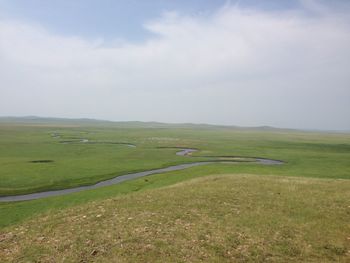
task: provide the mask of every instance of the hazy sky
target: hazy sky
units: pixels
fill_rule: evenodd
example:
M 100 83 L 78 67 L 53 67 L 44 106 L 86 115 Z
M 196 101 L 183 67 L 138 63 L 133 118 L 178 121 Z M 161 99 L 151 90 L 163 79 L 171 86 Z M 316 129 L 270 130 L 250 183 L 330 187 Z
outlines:
M 101 0 L 0 0 L 0 115 L 33 115 L 59 117 L 83 117 L 125 121 L 130 120 L 172 122 L 188 122 L 253 126 L 268 125 L 280 127 L 318 129 L 350 129 L 350 0 L 323 1 L 319 0 L 242 0 L 238 1 L 200 0 L 127 0 L 123 1 Z

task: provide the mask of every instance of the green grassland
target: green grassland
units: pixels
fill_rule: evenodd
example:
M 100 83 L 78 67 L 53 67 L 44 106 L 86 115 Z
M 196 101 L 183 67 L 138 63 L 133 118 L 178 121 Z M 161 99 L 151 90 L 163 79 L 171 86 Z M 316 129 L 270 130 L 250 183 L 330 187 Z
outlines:
M 350 151 L 350 135 L 334 135 L 291 132 L 276 132 L 242 131 L 233 129 L 157 128 L 79 127 L 24 126 L 0 125 L 0 164 L 1 168 L 0 195 L 10 195 L 65 188 L 90 184 L 122 174 L 158 168 L 176 164 L 198 160 L 175 155 L 176 149 L 159 149 L 159 147 L 191 147 L 201 149 L 194 155 L 217 156 L 233 156 L 262 157 L 284 160 L 287 164 L 281 167 L 260 167 L 249 165 L 233 166 L 232 171 L 238 172 L 277 173 L 281 175 L 303 176 L 337 178 L 348 178 L 350 173 L 349 161 Z M 95 142 L 124 142 L 136 144 L 137 148 L 131 148 L 121 144 L 85 144 L 81 143 L 63 144 L 59 141 L 79 139 L 86 138 Z M 53 160 L 53 163 L 30 163 L 36 160 Z M 50 135 L 55 132 L 61 134 L 63 138 L 57 139 Z
M 349 220 L 350 181 L 344 180 L 249 175 L 235 175 L 219 175 L 198 178 L 166 187 L 118 196 L 101 201 L 94 201 L 78 207 L 46 213 L 43 217 L 30 220 L 16 227 L 9 229 L 0 236 L 0 256 L 4 262 L 198 262 L 202 261 L 209 262 L 349 262 Z
M 232 156 L 261 157 L 282 160 L 286 163 L 278 166 L 265 166 L 251 163 L 229 164 L 218 163 L 155 175 L 102 188 L 61 196 L 30 201 L 0 204 L 0 257 L 12 262 L 31 261 L 52 261 L 59 256 L 64 262 L 75 262 L 80 255 L 86 262 L 95 261 L 109 262 L 114 258 L 118 258 L 118 262 L 151 262 L 166 258 L 173 262 L 190 262 L 203 260 L 212 262 L 233 261 L 297 261 L 345 261 L 349 255 L 350 232 L 348 223 L 350 216 L 350 134 L 320 133 L 273 129 L 248 129 L 199 125 L 177 125 L 130 123 L 54 121 L 39 122 L 0 122 L 0 196 L 28 193 L 86 185 L 127 173 L 208 159 L 203 156 Z M 176 156 L 176 149 L 161 147 L 184 147 L 200 149 L 191 157 Z M 87 137 L 90 143 L 61 144 L 66 140 L 76 140 Z M 31 163 L 36 160 L 53 160 L 49 163 Z M 134 143 L 137 148 L 115 143 Z M 172 246 L 165 245 L 172 240 Z M 61 137 L 53 137 L 57 132 Z M 149 218 L 153 212 L 156 216 Z M 80 218 L 86 213 L 86 218 Z

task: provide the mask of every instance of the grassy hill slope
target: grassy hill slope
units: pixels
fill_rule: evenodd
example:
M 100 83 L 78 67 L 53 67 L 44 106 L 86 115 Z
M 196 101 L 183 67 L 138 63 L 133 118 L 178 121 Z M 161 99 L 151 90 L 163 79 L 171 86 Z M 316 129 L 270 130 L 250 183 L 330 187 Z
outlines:
M 118 196 L 106 200 L 91 202 L 81 206 L 63 210 L 50 212 L 19 225 L 4 229 L 0 233 L 0 257 L 3 262 L 148 262 L 196 262 L 200 261 L 215 262 L 257 262 L 261 261 L 278 262 L 328 262 L 332 261 L 345 262 L 349 259 L 350 227 L 348 219 L 350 214 L 350 180 L 266 176 L 237 174 L 202 177 L 171 186 Z

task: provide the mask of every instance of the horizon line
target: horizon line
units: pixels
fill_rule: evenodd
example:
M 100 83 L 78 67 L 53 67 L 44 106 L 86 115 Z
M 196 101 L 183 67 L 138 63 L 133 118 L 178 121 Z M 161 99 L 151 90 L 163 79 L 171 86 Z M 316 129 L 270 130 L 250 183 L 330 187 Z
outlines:
M 150 121 L 128 120 L 129 121 L 115 120 L 101 119 L 97 118 L 79 117 L 55 117 L 49 116 L 27 115 L 8 115 L 6 116 L 0 115 L 0 120 L 8 118 L 33 120 L 38 119 L 44 119 L 76 121 L 80 121 L 84 120 L 89 121 L 106 122 L 115 123 L 130 123 L 135 122 L 152 124 L 150 123 L 169 125 L 202 125 L 220 127 L 227 128 L 256 129 L 260 128 L 261 129 L 284 130 L 288 130 L 310 132 L 320 132 L 325 133 L 329 132 L 336 133 L 346 133 L 346 134 L 350 133 L 350 130 L 329 129 L 303 128 L 278 127 L 268 125 L 246 126 L 242 126 L 231 124 L 215 124 L 211 123 L 189 122 L 172 122 Z

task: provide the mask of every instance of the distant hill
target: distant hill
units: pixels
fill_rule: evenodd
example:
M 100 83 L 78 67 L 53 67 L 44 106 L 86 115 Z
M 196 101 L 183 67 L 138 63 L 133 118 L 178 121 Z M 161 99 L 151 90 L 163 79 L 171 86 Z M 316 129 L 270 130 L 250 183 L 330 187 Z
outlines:
M 29 116 L 17 117 L 9 116 L 0 117 L 0 123 L 32 124 L 63 124 L 86 125 L 99 125 L 118 126 L 133 127 L 156 128 L 181 128 L 214 129 L 237 129 L 260 130 L 283 130 L 281 129 L 267 126 L 257 127 L 242 127 L 236 126 L 218 125 L 206 124 L 184 123 L 170 123 L 152 122 L 130 121 L 112 121 L 95 119 L 85 118 L 75 118 L 77 119 L 69 118 L 41 117 L 37 116 Z
M 113 122 L 105 120 L 101 120 L 85 118 L 74 119 L 66 118 L 43 117 L 33 116 L 28 116 L 18 117 L 7 116 L 3 117 L 0 117 L 0 122 L 4 123 L 29 123 L 33 124 L 38 123 L 42 124 L 47 123 L 58 123 L 56 124 L 63 123 L 74 123 L 78 124 L 83 123 L 113 123 Z
M 130 121 L 114 121 L 104 120 L 85 118 L 60 118 L 50 117 L 28 116 L 18 117 L 8 116 L 0 117 L 0 123 L 34 125 L 65 125 L 88 126 L 113 126 L 118 127 L 133 128 L 177 128 L 200 129 L 227 129 L 231 130 L 252 131 L 280 132 L 295 132 L 299 131 L 320 132 L 340 132 L 349 133 L 350 131 L 331 131 L 309 130 L 301 130 L 285 128 L 279 128 L 268 126 L 245 127 L 237 126 L 205 124 L 205 123 L 198 124 L 194 123 L 170 123 L 152 122 Z

